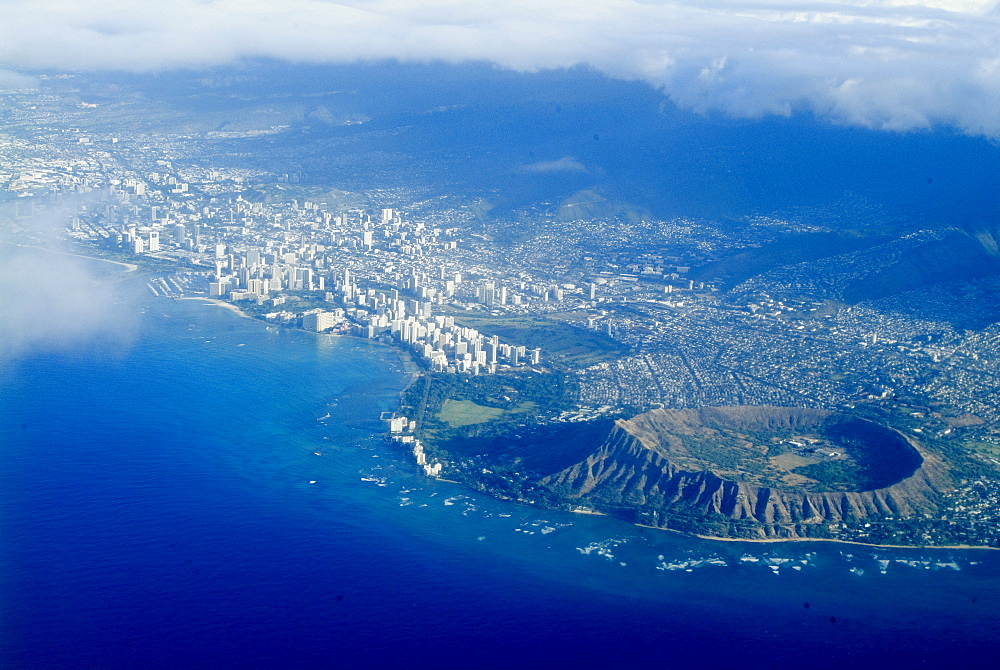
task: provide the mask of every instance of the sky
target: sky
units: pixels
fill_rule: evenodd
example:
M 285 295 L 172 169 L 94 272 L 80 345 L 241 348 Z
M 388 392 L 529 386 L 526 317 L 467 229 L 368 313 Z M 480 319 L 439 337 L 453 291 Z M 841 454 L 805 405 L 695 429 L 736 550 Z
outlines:
M 405 62 L 448 62 L 485 61 L 520 72 L 585 65 L 615 78 L 643 81 L 662 91 L 682 108 L 748 119 L 807 112 L 837 123 L 894 131 L 949 126 L 969 134 L 1000 139 L 1000 0 L 865 0 L 817 2 L 802 0 L 723 0 L 718 2 L 637 0 L 173 0 L 0 0 L 0 88 L 30 83 L 21 75 L 42 71 L 125 70 L 143 72 L 219 66 L 254 58 L 271 58 L 293 62 L 332 63 L 393 59 Z

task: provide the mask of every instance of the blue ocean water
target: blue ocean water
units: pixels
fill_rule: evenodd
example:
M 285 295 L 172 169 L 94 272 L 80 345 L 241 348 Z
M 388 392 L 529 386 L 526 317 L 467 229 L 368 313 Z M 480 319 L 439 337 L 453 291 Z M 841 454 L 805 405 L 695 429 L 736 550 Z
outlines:
M 410 457 L 381 440 L 380 412 L 393 409 L 406 378 L 394 350 L 367 342 L 275 328 L 203 302 L 149 298 L 120 305 L 137 315 L 137 329 L 127 341 L 100 339 L 72 348 L 36 350 L 0 368 L 0 668 L 246 667 L 627 667 L 641 664 L 769 667 L 800 661 L 814 666 L 867 667 L 879 662 L 936 664 L 989 658 L 1000 649 L 1000 551 L 896 550 L 827 543 L 764 544 L 711 542 L 625 524 L 605 517 L 553 512 L 498 501 L 418 475 Z

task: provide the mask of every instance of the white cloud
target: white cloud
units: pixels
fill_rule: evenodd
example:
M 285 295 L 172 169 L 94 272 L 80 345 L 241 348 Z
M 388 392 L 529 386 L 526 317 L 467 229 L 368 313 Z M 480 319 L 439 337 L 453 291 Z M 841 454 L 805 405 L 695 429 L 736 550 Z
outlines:
M 524 171 L 544 173 L 553 172 L 587 172 L 587 168 L 575 158 L 570 156 L 566 156 L 556 160 L 546 161 L 542 161 L 522 166 Z
M 114 323 L 113 295 L 108 285 L 95 282 L 84 264 L 71 257 L 55 255 L 32 249 L 5 251 L 0 268 L 0 279 L 6 288 L 0 295 L 0 308 L 4 316 L 0 321 L 0 365 L 30 349 L 71 347 L 107 336 Z M 44 266 L 47 270 L 40 273 L 39 266 Z
M 41 349 L 57 350 L 100 345 L 104 351 L 121 351 L 128 347 L 135 331 L 134 310 L 125 305 L 132 296 L 101 277 L 94 268 L 102 262 L 77 256 L 70 250 L 62 251 L 59 243 L 49 242 L 50 250 L 7 242 L 5 234 L 0 234 L 0 296 L 0 375 L 4 365 L 26 352 Z M 68 213 L 76 211 L 73 203 L 67 201 L 63 207 L 51 209 L 25 220 L 14 220 L 14 207 L 10 202 L 0 208 L 0 232 L 15 224 L 19 227 L 30 228 L 44 239 L 52 239 L 64 227 Z
M 0 69 L 0 91 L 5 90 L 11 90 L 35 88 L 37 84 L 36 80 L 31 77 L 25 76 L 19 73 L 3 69 Z
M 808 110 L 836 121 L 888 129 L 912 129 L 947 123 L 970 133 L 1000 137 L 1000 17 L 997 0 L 799 0 L 720 0 L 711 4 L 694 0 L 504 0 L 162 0 L 0 0 L 0 66 L 12 69 L 125 69 L 141 71 L 224 64 L 248 57 L 269 57 L 304 62 L 349 62 L 368 59 L 464 61 L 485 60 L 520 71 L 587 65 L 612 76 L 649 82 L 686 108 L 749 117 Z

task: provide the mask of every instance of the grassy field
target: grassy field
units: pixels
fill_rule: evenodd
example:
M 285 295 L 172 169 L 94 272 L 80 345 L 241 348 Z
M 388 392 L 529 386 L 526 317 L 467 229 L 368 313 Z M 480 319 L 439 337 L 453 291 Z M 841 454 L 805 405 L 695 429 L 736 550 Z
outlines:
M 980 453 L 996 457 L 1000 456 L 1000 445 L 990 442 L 966 442 L 965 447 L 970 450 Z
M 436 417 L 453 428 L 489 422 L 504 414 L 505 410 L 496 408 L 479 405 L 469 400 L 459 400 L 447 399 Z
M 507 432 L 520 426 L 533 423 L 537 417 L 551 417 L 574 407 L 578 389 L 574 376 L 559 372 L 511 372 L 476 376 L 437 373 L 427 373 L 404 391 L 400 411 L 405 415 L 415 417 L 418 422 L 417 434 L 430 452 L 457 437 L 478 439 Z
M 448 424 L 451 428 L 455 428 L 489 422 L 494 420 L 505 414 L 516 414 L 530 412 L 536 408 L 537 404 L 531 401 L 523 402 L 511 409 L 505 409 L 483 406 L 469 400 L 455 400 L 450 398 L 445 400 L 441 409 L 437 414 L 437 419 Z

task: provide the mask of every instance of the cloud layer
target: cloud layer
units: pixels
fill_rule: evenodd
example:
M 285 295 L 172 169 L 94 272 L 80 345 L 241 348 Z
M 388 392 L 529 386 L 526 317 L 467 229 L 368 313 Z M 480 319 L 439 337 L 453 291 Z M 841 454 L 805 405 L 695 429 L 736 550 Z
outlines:
M 21 249 L 0 249 L 0 280 L 5 288 L 0 294 L 0 370 L 5 363 L 29 350 L 70 348 L 82 346 L 96 346 L 118 350 L 126 346 L 134 326 L 121 320 L 122 308 L 115 303 L 116 295 L 111 285 L 94 279 L 92 271 L 84 262 L 72 257 L 29 248 Z
M 556 160 L 537 162 L 523 166 L 522 170 L 529 172 L 537 172 L 541 173 L 556 172 L 587 172 L 587 168 L 575 158 L 571 156 L 566 156 Z
M 144 71 L 227 64 L 244 58 L 269 57 L 298 62 L 349 62 L 372 59 L 458 62 L 479 59 L 520 71 L 587 65 L 614 77 L 647 81 L 685 108 L 751 118 L 808 111 L 838 122 L 898 130 L 950 125 L 969 133 L 1000 137 L 1000 14 L 997 0 L 834 0 L 830 2 L 783 0 L 722 0 L 717 2 L 638 0 L 304 0 L 99 0 L 0 0 L 0 67 L 15 70 L 50 69 L 121 69 Z
M 0 209 L 0 286 L 4 287 L 0 294 L 0 378 L 5 364 L 29 351 L 73 349 L 79 347 L 100 347 L 105 351 L 118 351 L 128 346 L 135 332 L 134 311 L 126 305 L 133 295 L 100 276 L 108 271 L 101 262 L 74 255 L 71 249 L 61 250 L 64 245 L 55 241 L 63 230 L 68 214 L 76 211 L 76 202 L 64 202 L 63 206 L 50 208 L 28 219 L 15 219 L 14 204 L 6 202 Z M 7 230 L 15 228 L 31 229 L 51 250 L 9 242 Z

